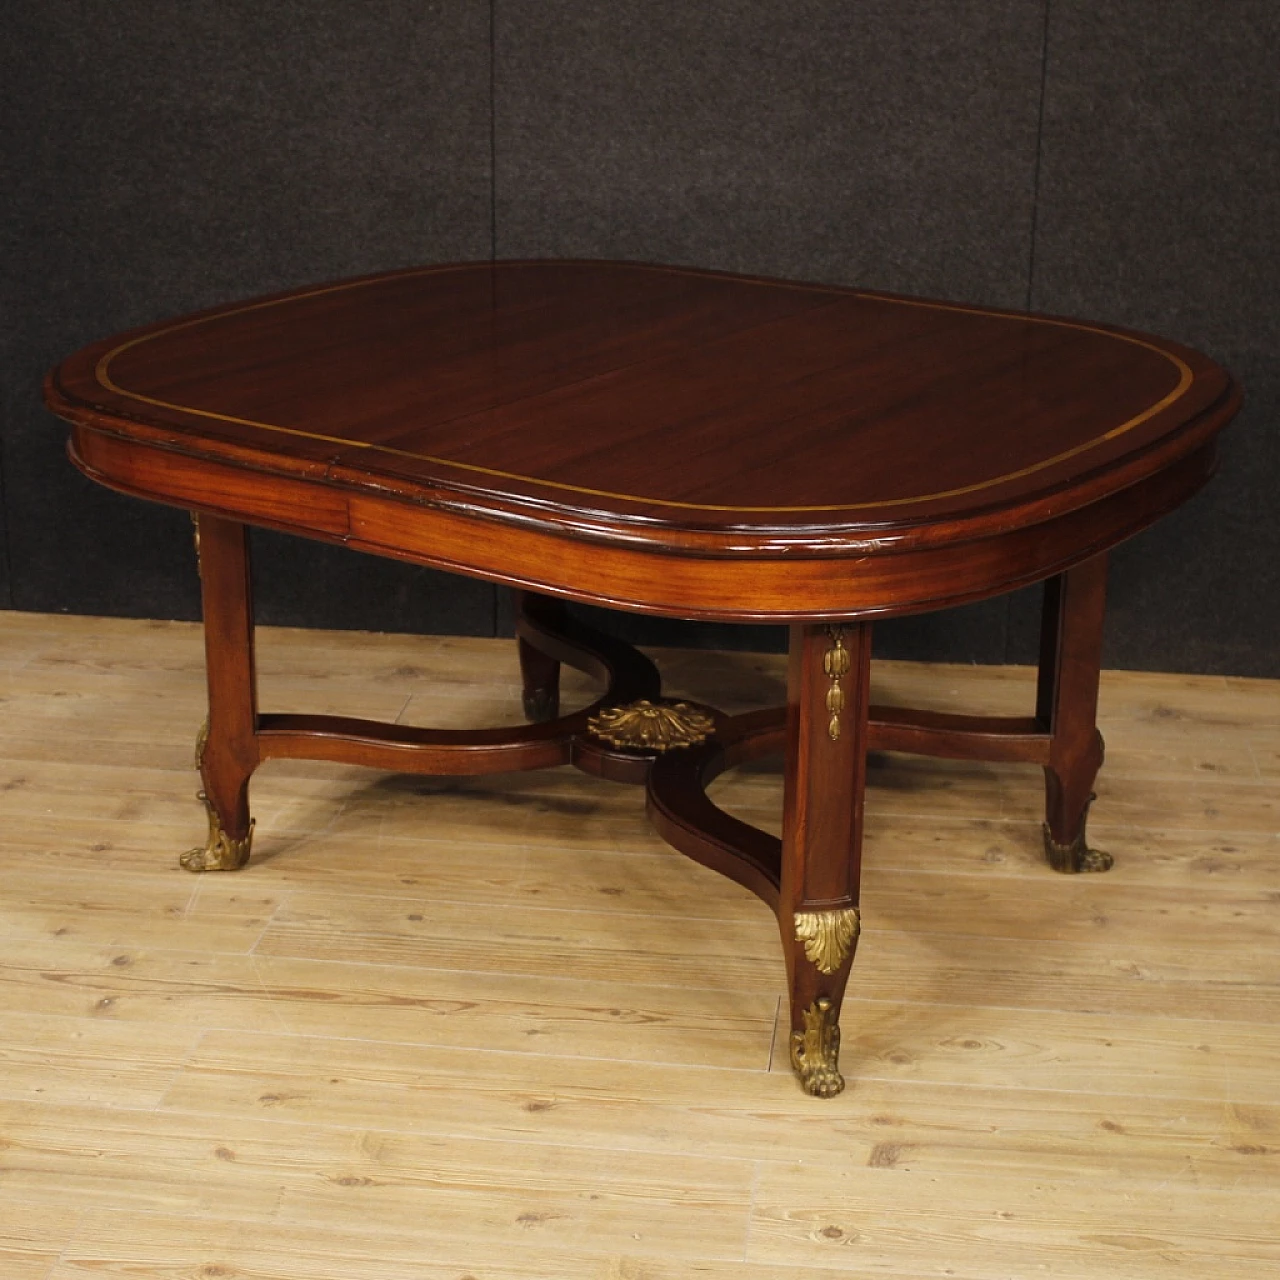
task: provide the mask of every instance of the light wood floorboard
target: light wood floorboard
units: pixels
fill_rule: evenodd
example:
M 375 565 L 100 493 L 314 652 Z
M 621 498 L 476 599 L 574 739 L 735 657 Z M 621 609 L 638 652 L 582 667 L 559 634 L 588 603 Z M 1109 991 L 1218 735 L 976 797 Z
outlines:
M 202 638 L 194 625 L 0 613 L 0 1276 L 23 1280 L 791 1280 L 817 1276 L 1163 1278 L 1280 1276 L 1280 682 L 1105 672 L 1100 717 L 1109 747 L 1090 832 L 1118 861 L 1108 876 L 1060 878 L 1042 864 L 1038 769 L 893 756 L 874 760 L 868 799 L 863 935 L 843 1019 L 847 1093 L 825 1102 L 803 1096 L 786 1066 L 782 963 L 772 917 L 748 892 L 671 852 L 646 826 L 641 792 L 561 769 L 505 778 L 415 779 L 322 764 L 271 762 L 254 781 L 255 858 L 240 875 L 189 877 L 176 855 L 203 837 L 191 748 L 203 711 Z M 263 709 L 326 712 L 449 726 L 518 722 L 520 676 L 512 642 L 262 629 L 260 650 Z M 1035 685 L 1028 670 L 886 663 L 876 667 L 878 701 L 1025 714 Z M 657 653 L 670 692 L 742 711 L 784 697 L 785 661 L 772 655 Z M 782 788 L 778 762 L 760 761 L 717 782 L 716 799 L 750 821 L 777 830 Z M 566 673 L 566 703 L 589 701 L 590 684 Z

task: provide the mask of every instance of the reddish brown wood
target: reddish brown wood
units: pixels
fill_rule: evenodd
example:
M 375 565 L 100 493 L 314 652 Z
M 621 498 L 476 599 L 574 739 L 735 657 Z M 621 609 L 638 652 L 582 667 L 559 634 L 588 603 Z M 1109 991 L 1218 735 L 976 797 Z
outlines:
M 568 613 L 561 602 L 528 592 L 522 592 L 518 594 L 517 636 L 531 648 L 558 664 L 563 662 L 606 684 L 609 690 L 607 700 L 617 702 L 659 697 L 662 678 L 653 662 L 633 647 L 588 625 Z
M 432 268 L 328 286 L 227 308 L 107 340 L 64 362 L 49 383 L 51 404 L 86 426 L 366 494 L 396 492 L 510 525 L 628 545 L 736 556 L 843 555 L 869 543 L 881 551 L 992 535 L 1097 501 L 1195 451 L 1230 416 L 1236 392 L 1228 376 L 1204 357 L 1168 342 L 1078 322 L 681 269 L 598 263 L 486 263 Z
M 629 645 L 596 630 L 569 614 L 562 602 L 530 592 L 516 592 L 517 632 L 526 715 L 536 722 L 558 713 L 559 670 L 562 661 L 608 684 L 608 691 L 596 706 L 625 704 L 640 699 L 658 699 L 661 691 L 661 676 L 651 660 Z M 583 732 L 589 713 L 583 716 L 571 740 L 569 760 L 586 772 L 615 781 L 644 785 L 655 753 L 617 749 Z
M 983 717 L 872 705 L 869 714 L 868 742 L 871 750 L 911 752 L 949 758 L 1017 762 L 1047 763 L 1050 753 L 1050 735 L 1036 717 Z
M 816 944 L 814 931 L 856 908 L 866 753 L 871 748 L 1043 764 L 1047 791 L 1046 850 L 1060 870 L 1101 866 L 1084 844 L 1084 821 L 1102 747 L 1095 725 L 1106 550 L 1186 500 L 1214 471 L 1217 433 L 1239 407 L 1239 387 L 1208 358 L 1168 341 L 1083 322 L 635 263 L 467 263 L 392 273 L 229 306 L 102 341 L 67 359 L 46 380 L 46 403 L 72 423 L 71 459 L 94 479 L 129 493 L 202 511 L 211 717 L 202 770 L 224 866 L 248 849 L 247 780 L 260 757 L 301 756 L 428 773 L 473 773 L 567 762 L 610 778 L 648 782 L 648 811 L 672 844 L 750 887 L 778 910 L 805 1086 L 823 1094 L 836 1088 L 834 1027 L 853 955 Z M 256 714 L 245 521 L 507 584 L 521 590 L 517 624 L 527 727 L 454 733 L 322 716 Z M 716 713 L 714 739 L 664 754 L 606 746 L 588 731 L 591 709 L 558 719 L 559 664 L 568 662 L 609 683 L 609 703 L 659 697 L 659 675 L 647 659 L 575 621 L 562 599 L 681 617 L 793 623 L 788 710 L 727 719 Z M 964 603 L 1048 578 L 1037 715 L 1005 719 L 868 707 L 869 620 Z M 784 836 L 781 842 L 723 813 L 705 796 L 708 781 L 735 762 L 786 746 Z
M 823 556 L 790 560 L 666 554 L 584 538 L 579 542 L 521 527 L 493 526 L 465 513 L 383 497 L 352 495 L 297 479 L 273 479 L 233 466 L 168 452 L 101 432 L 76 431 L 70 445 L 71 459 L 93 478 L 123 492 L 193 506 L 363 550 L 569 598 L 646 613 L 717 620 L 772 622 L 906 614 L 956 605 L 1038 581 L 1137 532 L 1194 494 L 1211 476 L 1216 459 L 1212 442 L 1148 479 L 1083 508 L 993 537 L 927 549 L 874 551 L 874 539 L 850 550 L 848 561 Z
M 809 958 L 797 932 L 796 913 L 824 913 L 858 907 L 868 728 L 871 639 L 870 624 L 855 624 L 845 627 L 793 625 L 790 638 L 781 881 L 778 918 L 790 990 L 792 1035 L 803 1033 L 805 1013 L 825 999 L 837 1020 L 853 957 L 852 948 L 834 973 L 822 972 Z M 842 670 L 832 662 L 837 652 L 847 654 Z
M 568 618 L 562 603 L 517 590 L 514 594 L 517 614 L 517 645 L 522 678 L 522 694 L 524 713 L 531 722 L 538 723 L 554 719 L 559 714 L 561 661 L 537 646 L 532 637 L 533 632 L 543 633 L 546 629 L 538 625 L 537 612 L 540 608 L 544 610 L 550 623 L 563 625 Z
M 1110 856 L 1086 849 L 1085 826 L 1094 781 L 1103 759 L 1104 745 L 1096 720 L 1105 610 L 1107 558 L 1101 554 L 1045 584 L 1037 699 L 1037 718 L 1051 733 L 1050 754 L 1045 764 L 1046 796 L 1046 850 L 1052 865 L 1061 871 L 1104 870 L 1110 866 Z
M 257 718 L 261 758 L 305 758 L 327 760 L 405 772 L 464 776 L 549 767 L 572 762 L 590 772 L 621 781 L 644 783 L 653 754 L 613 751 L 586 735 L 589 718 L 603 706 L 660 696 L 661 678 L 652 661 L 628 645 L 571 617 L 560 602 L 526 593 L 519 603 L 518 630 L 529 651 L 558 670 L 561 659 L 604 683 L 602 696 L 585 709 L 567 716 L 551 715 L 524 726 L 468 730 L 441 730 L 336 716 L 268 713 Z
M 242 524 L 203 514 L 195 516 L 202 591 L 208 696 L 208 717 L 203 742 L 196 750 L 205 799 L 217 828 L 236 846 L 236 864 L 247 858 L 252 824 L 248 800 L 249 779 L 260 760 L 256 732 L 258 721 L 252 604 L 247 530 Z M 200 850 L 193 850 L 187 861 L 196 870 L 201 860 Z
M 767 709 L 726 719 L 718 728 L 715 739 L 697 748 L 670 752 L 654 761 L 648 782 L 647 811 L 658 833 L 678 850 L 697 861 L 739 882 L 778 912 L 781 875 L 781 840 L 719 809 L 706 793 L 707 786 L 727 768 L 786 748 L 786 709 Z
M 572 734 L 584 730 L 591 707 L 569 717 L 546 723 L 477 730 L 440 730 L 336 716 L 299 714 L 263 714 L 259 720 L 259 740 L 262 759 L 295 758 L 326 760 L 409 773 L 464 776 L 537 769 L 569 763 Z
M 844 627 L 796 626 L 791 629 L 787 724 L 788 784 L 784 798 L 783 893 L 792 911 L 857 905 L 862 792 L 867 752 L 871 639 L 870 626 L 855 624 Z M 847 653 L 847 671 L 837 677 L 829 671 L 831 655 L 841 648 Z M 837 691 L 844 706 L 837 708 L 832 699 Z
M 587 773 L 613 781 L 642 786 L 648 782 L 652 767 L 663 758 L 663 753 L 642 748 L 618 747 L 605 742 L 588 732 L 574 737 L 571 749 L 571 761 L 577 767 Z M 727 722 L 727 717 L 714 708 L 697 704 L 699 709 L 709 715 L 719 728 Z M 667 754 L 681 755 L 690 754 L 687 748 Z M 609 705 L 619 705 L 629 700 L 608 700 Z
M 578 598 L 658 612 L 729 618 L 818 618 L 938 607 L 1044 577 L 1144 526 L 1201 484 L 1212 466 L 1211 440 L 1238 404 L 1238 389 L 1217 365 L 1173 343 L 1084 324 L 818 287 L 625 264 L 475 264 L 396 274 L 230 307 L 95 344 L 56 369 L 46 385 L 49 404 L 76 424 L 73 455 L 102 480 L 136 492 Z M 1197 454 L 1176 485 L 1139 486 Z M 857 558 L 857 575 L 829 562 Z

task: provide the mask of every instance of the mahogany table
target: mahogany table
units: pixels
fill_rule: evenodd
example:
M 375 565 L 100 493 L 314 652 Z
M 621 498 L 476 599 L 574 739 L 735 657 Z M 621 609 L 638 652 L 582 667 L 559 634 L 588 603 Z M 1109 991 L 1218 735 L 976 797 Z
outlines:
M 1107 549 L 1184 501 L 1212 474 L 1216 434 L 1238 409 L 1238 386 L 1208 358 L 1167 341 L 1092 324 L 810 285 L 619 262 L 448 264 L 342 282 L 224 307 L 104 340 L 69 358 L 47 378 L 46 403 L 73 424 L 69 454 L 86 475 L 125 492 L 190 509 L 198 522 L 210 709 L 196 747 L 210 834 L 182 863 L 192 871 L 240 868 L 250 853 L 249 777 L 261 760 L 316 758 L 426 774 L 481 774 L 573 763 L 593 774 L 646 784 L 649 815 L 671 845 L 749 887 L 776 911 L 791 994 L 791 1063 L 810 1094 L 838 1093 L 839 1012 L 859 932 L 859 868 L 866 755 L 871 749 L 1041 764 L 1046 778 L 1045 852 L 1056 871 L 1104 871 L 1111 859 L 1087 846 L 1084 823 L 1104 745 L 1095 727 Z M 517 587 L 526 726 L 474 731 L 440 731 L 330 716 L 258 712 L 246 524 L 265 526 Z M 868 705 L 871 620 L 970 602 L 1046 580 L 1037 705 L 1025 718 L 973 717 Z M 712 708 L 662 700 L 658 670 L 634 649 L 588 629 L 564 609 L 566 599 L 683 618 L 790 623 L 788 706 L 731 718 Z M 777 749 L 786 753 L 782 840 L 719 811 L 704 789 L 725 768 Z M 600 677 L 607 690 L 589 709 L 560 716 L 557 681 L 562 661 Z

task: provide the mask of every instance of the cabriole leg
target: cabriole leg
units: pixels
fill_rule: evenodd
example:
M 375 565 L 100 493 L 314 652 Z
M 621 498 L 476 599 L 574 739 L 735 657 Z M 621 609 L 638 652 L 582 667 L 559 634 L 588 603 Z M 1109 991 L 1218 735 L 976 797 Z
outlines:
M 838 626 L 796 625 L 791 628 L 783 838 L 779 922 L 790 987 L 790 1060 L 805 1091 L 818 1097 L 840 1093 L 845 1084 L 838 1068 L 840 1009 L 860 929 L 858 905 L 863 803 L 865 785 L 871 629 L 866 623 Z
M 232 870 L 243 866 L 249 856 L 253 829 L 248 800 L 249 778 L 259 761 L 252 608 L 247 529 L 237 522 L 203 514 L 195 516 L 197 552 L 201 575 L 208 690 L 208 717 L 197 740 L 196 761 L 203 787 L 200 796 L 208 812 L 209 829 L 206 844 L 189 851 L 181 857 L 181 865 L 190 871 Z
M 559 714 L 559 700 L 561 663 L 538 648 L 522 635 L 518 635 L 517 643 L 522 679 L 523 708 L 526 718 L 533 723 L 545 723 L 556 719 Z M 515 591 L 515 603 L 518 618 L 538 612 L 546 618 L 558 617 L 564 613 L 564 606 L 559 602 L 529 592 Z
M 1106 556 L 1101 554 L 1046 582 L 1037 697 L 1037 717 L 1051 734 L 1050 762 L 1045 766 L 1046 799 L 1045 848 L 1051 867 L 1062 872 L 1105 871 L 1113 865 L 1110 854 L 1087 847 L 1086 822 L 1096 776 L 1103 760 L 1104 744 L 1096 720 L 1105 608 Z

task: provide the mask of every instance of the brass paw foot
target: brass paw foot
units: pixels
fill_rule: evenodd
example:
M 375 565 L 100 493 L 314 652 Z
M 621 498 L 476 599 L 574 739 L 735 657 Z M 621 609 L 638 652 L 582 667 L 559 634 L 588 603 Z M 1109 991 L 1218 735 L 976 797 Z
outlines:
M 209 832 L 205 846 L 193 848 L 180 856 L 180 865 L 185 869 L 192 872 L 237 870 L 249 860 L 254 824 L 250 823 L 249 831 L 243 838 L 236 840 L 229 837 L 222 828 L 217 814 L 206 793 L 200 792 L 197 797 L 205 804 L 209 823 Z
M 845 1082 L 837 1066 L 840 1040 L 840 1030 L 829 999 L 821 997 L 803 1014 L 805 1026 L 804 1032 L 792 1032 L 790 1050 L 791 1062 L 804 1090 L 812 1096 L 830 1097 L 842 1092 Z
M 559 690 L 547 689 L 534 689 L 523 691 L 523 708 L 525 717 L 531 723 L 546 723 L 556 719 L 559 713 Z
M 1067 844 L 1060 844 L 1054 840 L 1047 822 L 1043 827 L 1044 846 L 1047 858 L 1052 869 L 1064 873 L 1104 872 L 1112 868 L 1114 860 L 1111 854 L 1088 846 L 1083 827 L 1075 839 Z

